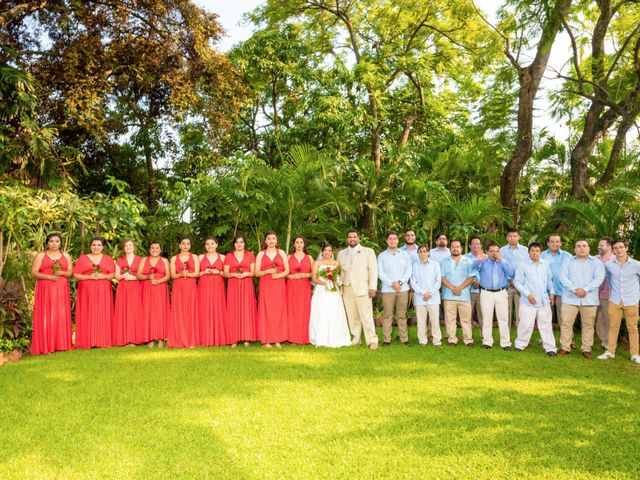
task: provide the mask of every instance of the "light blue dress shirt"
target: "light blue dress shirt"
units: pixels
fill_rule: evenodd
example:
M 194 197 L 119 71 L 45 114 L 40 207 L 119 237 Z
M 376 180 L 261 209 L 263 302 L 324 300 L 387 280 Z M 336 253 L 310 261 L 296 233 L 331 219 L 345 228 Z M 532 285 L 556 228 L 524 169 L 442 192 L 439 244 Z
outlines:
M 412 265 L 411 285 L 414 291 L 414 306 L 433 305 L 441 303 L 440 293 L 441 283 L 441 273 L 439 263 L 429 260 L 426 262 L 419 261 Z M 424 300 L 423 296 L 425 292 L 430 292 L 432 296 L 429 300 Z
M 450 258 L 450 249 L 447 247 L 444 248 L 446 249 L 441 251 L 438 247 L 434 247 L 434 248 L 430 250 L 430 254 L 429 256 L 430 260 L 432 260 L 438 263 L 441 263 L 444 259 L 449 258 Z
M 409 291 L 409 280 L 411 276 L 412 268 L 412 263 L 409 254 L 399 249 L 393 254 L 388 248 L 378 256 L 378 277 L 381 281 L 381 293 L 394 293 L 396 292 L 391 285 L 394 281 L 402 282 L 401 288 L 401 292 Z
M 521 262 L 517 267 L 514 281 L 514 285 L 520 294 L 520 302 L 521 304 L 539 308 L 550 304 L 549 294 L 555 294 L 550 267 L 546 261 L 542 260 L 534 263 L 530 258 L 525 262 Z M 531 293 L 535 298 L 536 304 L 532 305 L 527 298 Z
M 609 301 L 617 305 L 630 306 L 637 305 L 640 300 L 640 262 L 629 257 L 624 265 L 620 265 L 616 257 L 614 257 L 604 264 L 606 271 L 606 276 L 610 286 L 610 292 Z
M 514 270 L 514 276 L 517 271 L 518 265 L 522 262 L 531 260 L 528 253 L 528 248 L 520 244 L 519 243 L 515 249 L 513 249 L 508 244 L 500 248 L 500 252 L 502 256 L 509 264 Z M 513 277 L 509 277 L 509 281 L 513 279 Z
M 474 270 L 478 272 L 478 280 L 481 288 L 490 289 L 494 290 L 495 289 L 508 288 L 508 279 L 513 277 L 515 273 L 509 262 L 503 259 L 498 261 L 490 259 L 487 255 L 482 262 L 476 260 L 473 264 Z
M 419 261 L 418 249 L 418 245 L 414 243 L 414 248 L 411 250 L 408 249 L 406 244 L 399 248 L 406 252 L 410 257 L 412 263 Z
M 451 257 L 444 259 L 440 264 L 441 276 L 454 286 L 461 284 L 470 277 L 475 277 L 475 272 L 473 268 L 473 263 L 467 258 L 461 255 L 457 265 L 456 265 Z M 462 290 L 460 295 L 454 295 L 452 291 L 443 285 L 442 288 L 442 296 L 443 300 L 453 300 L 470 302 L 470 292 L 471 286 L 469 285 Z
M 572 255 L 561 249 L 554 255 L 548 249 L 541 253 L 540 259 L 547 261 L 550 266 L 553 279 L 554 287 L 557 296 L 563 296 L 563 286 L 560 280 L 560 271 L 563 263 L 572 257 Z
M 562 300 L 563 304 L 577 305 L 582 306 L 599 306 L 599 298 L 598 291 L 601 284 L 605 277 L 605 270 L 603 264 L 598 258 L 590 256 L 583 260 L 578 259 L 576 256 L 571 256 L 568 260 L 564 262 L 559 273 L 559 278 L 563 288 L 562 293 Z M 583 298 L 578 297 L 574 291 L 579 288 L 584 289 L 587 295 Z
M 476 268 L 474 263 L 478 260 L 477 259 L 472 253 L 473 252 L 469 252 L 463 256 L 467 258 L 472 262 L 472 266 L 474 270 L 475 276 L 476 274 L 476 279 L 474 282 L 479 280 L 479 273 Z M 481 293 L 479 288 L 474 288 L 472 283 L 470 293 L 475 294 Z

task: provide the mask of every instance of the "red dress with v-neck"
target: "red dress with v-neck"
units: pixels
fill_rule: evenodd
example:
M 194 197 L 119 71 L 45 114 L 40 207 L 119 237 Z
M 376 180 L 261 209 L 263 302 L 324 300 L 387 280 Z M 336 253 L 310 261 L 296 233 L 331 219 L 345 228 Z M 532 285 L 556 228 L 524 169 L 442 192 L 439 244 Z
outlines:
M 195 278 L 189 277 L 177 277 L 173 282 L 171 296 L 171 313 L 170 317 L 168 343 L 170 347 L 181 348 L 193 347 L 199 345 L 199 324 L 197 302 L 197 283 Z M 176 258 L 175 263 L 176 274 L 180 275 L 185 268 L 190 273 L 195 273 L 195 263 L 193 255 L 189 254 L 189 258 L 185 261 L 181 260 L 179 254 Z
M 119 281 L 115 297 L 115 309 L 112 327 L 112 341 L 113 345 L 121 346 L 133 343 L 136 343 L 136 327 L 141 328 L 143 313 L 142 309 L 141 282 L 138 280 L 123 280 Z M 139 256 L 134 256 L 132 263 L 130 265 L 125 255 L 116 261 L 116 263 L 123 274 L 127 268 L 132 275 L 136 276 L 141 259 Z
M 233 343 L 228 340 L 228 323 L 226 320 L 226 297 L 224 277 L 220 274 L 205 274 L 200 277 L 198 283 L 198 306 L 200 326 L 200 344 L 203 346 L 217 346 Z M 206 255 L 204 255 L 200 265 L 201 272 L 207 269 L 216 269 L 222 272 L 224 268 L 224 264 L 219 253 L 216 258 L 212 263 Z
M 287 318 L 288 322 L 287 333 L 287 340 L 292 343 L 299 344 L 309 344 L 309 326 L 311 299 L 311 282 L 310 278 L 303 278 L 301 279 L 291 279 L 287 280 Z M 288 259 L 290 274 L 304 273 L 311 274 L 311 260 L 306 253 L 300 262 L 293 253 Z
M 258 331 L 256 301 L 253 277 L 246 277 L 241 279 L 235 278 L 229 278 L 227 286 L 227 319 L 229 327 L 228 340 L 231 344 L 240 341 L 254 341 L 258 340 Z M 250 272 L 250 264 L 255 263 L 255 257 L 251 252 L 245 251 L 241 261 L 238 261 L 233 252 L 231 252 L 225 256 L 224 266 L 230 266 L 230 273 Z
M 283 342 L 287 340 L 287 314 L 286 291 L 286 282 L 284 277 L 274 279 L 270 273 L 260 278 L 258 296 L 258 327 L 260 340 L 263 344 L 279 342 Z M 281 273 L 285 270 L 283 258 L 278 252 L 273 259 L 269 258 L 265 250 L 263 254 L 260 266 L 261 271 L 269 270 L 275 266 L 277 273 Z

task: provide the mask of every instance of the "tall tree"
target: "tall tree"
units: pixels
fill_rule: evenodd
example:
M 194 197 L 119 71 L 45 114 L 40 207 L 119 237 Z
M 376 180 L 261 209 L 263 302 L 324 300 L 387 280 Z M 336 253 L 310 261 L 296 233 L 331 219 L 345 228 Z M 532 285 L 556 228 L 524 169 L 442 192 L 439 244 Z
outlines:
M 168 126 L 195 118 L 206 121 L 213 141 L 217 141 L 229 126 L 238 106 L 242 90 L 237 73 L 225 56 L 213 49 L 222 32 L 215 14 L 208 13 L 189 0 L 89 0 L 82 2 L 62 2 L 42 0 L 22 1 L 4 1 L 0 10 L 0 38 L 11 45 L 22 58 L 26 69 L 39 81 L 43 117 L 57 126 L 61 144 L 78 148 L 96 163 L 88 168 L 99 167 L 103 160 L 94 152 L 109 149 L 104 147 L 130 138 L 146 168 L 146 199 L 153 208 L 158 199 L 156 167 L 157 162 L 171 163 L 162 154 Z
M 518 75 L 519 90 L 517 120 L 517 132 L 513 153 L 504 168 L 500 182 L 500 198 L 502 205 L 513 211 L 514 221 L 518 223 L 518 205 L 516 199 L 517 182 L 522 171 L 531 156 L 533 148 L 533 125 L 534 103 L 551 54 L 551 50 L 558 34 L 563 27 L 563 19 L 571 5 L 571 0 L 542 0 L 527 2 L 514 2 L 516 7 L 513 13 L 505 9 L 501 12 L 504 19 L 502 29 L 495 29 L 504 40 L 506 57 Z M 538 31 L 540 32 L 532 62 L 522 65 L 521 55 Z M 478 9 L 478 14 L 484 18 Z
M 366 149 L 376 177 L 380 174 L 385 155 L 392 151 L 403 150 L 415 135 L 415 127 L 429 125 L 430 108 L 428 97 L 444 94 L 454 83 L 463 91 L 466 83 L 473 84 L 474 77 L 482 73 L 482 63 L 477 60 L 493 50 L 487 44 L 492 38 L 485 27 L 477 18 L 468 2 L 455 0 L 442 1 L 378 0 L 271 0 L 253 14 L 253 18 L 259 25 L 276 26 L 298 21 L 303 21 L 305 33 L 325 40 L 329 46 L 323 53 L 327 62 L 341 65 L 348 73 L 344 78 L 343 90 L 359 117 L 360 135 L 365 135 L 363 145 Z M 370 188 L 366 194 L 360 225 L 368 233 L 374 232 L 374 212 L 369 206 L 373 198 Z

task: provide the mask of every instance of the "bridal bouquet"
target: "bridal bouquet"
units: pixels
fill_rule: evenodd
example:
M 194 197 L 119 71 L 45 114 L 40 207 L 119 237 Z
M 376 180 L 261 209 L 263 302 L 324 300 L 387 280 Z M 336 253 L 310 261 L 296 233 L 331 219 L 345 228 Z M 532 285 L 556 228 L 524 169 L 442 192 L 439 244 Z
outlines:
M 325 268 L 319 268 L 318 273 L 318 277 L 322 279 L 325 284 L 325 287 L 328 291 L 335 292 L 337 291 L 337 279 L 340 272 L 340 266 Z

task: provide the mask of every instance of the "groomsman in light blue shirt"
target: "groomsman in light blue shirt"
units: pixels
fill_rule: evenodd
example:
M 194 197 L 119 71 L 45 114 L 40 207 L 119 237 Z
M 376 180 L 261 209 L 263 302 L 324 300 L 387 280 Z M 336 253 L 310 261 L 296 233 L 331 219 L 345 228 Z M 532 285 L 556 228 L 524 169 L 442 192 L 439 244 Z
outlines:
M 430 260 L 435 262 L 440 263 L 445 259 L 451 256 L 450 250 L 447 246 L 448 242 L 447 236 L 444 234 L 439 234 L 436 240 L 436 248 L 430 249 Z
M 563 263 L 559 276 L 563 290 L 562 294 L 564 302 L 562 309 L 561 333 L 560 340 L 561 348 L 557 355 L 567 355 L 573 348 L 573 328 L 576 317 L 579 312 L 581 320 L 582 344 L 581 348 L 584 358 L 592 358 L 591 350 L 594 342 L 595 330 L 595 322 L 599 301 L 598 294 L 599 288 L 605 277 L 605 270 L 601 261 L 595 257 L 591 257 L 588 242 L 583 239 L 577 239 L 574 244 L 575 255 Z
M 471 319 L 471 310 L 470 287 L 475 279 L 475 274 L 472 261 L 462 255 L 462 246 L 460 240 L 452 240 L 451 245 L 451 256 L 441 261 L 440 265 L 442 280 L 442 295 L 444 302 L 446 334 L 449 345 L 454 346 L 458 343 L 456 331 L 456 319 L 459 315 L 462 331 L 462 339 L 465 345 L 469 347 L 473 346 Z
M 605 264 L 606 276 L 610 286 L 610 292 L 608 309 L 609 325 L 609 333 L 607 345 L 607 350 L 597 359 L 605 360 L 615 358 L 618 337 L 623 313 L 625 317 L 630 347 L 630 359 L 635 363 L 640 364 L 638 324 L 640 293 L 640 262 L 628 256 L 628 246 L 624 240 L 618 239 L 612 243 L 614 258 Z
M 544 349 L 548 356 L 555 356 L 557 351 L 554 334 L 552 328 L 552 317 L 551 306 L 554 301 L 555 294 L 550 267 L 548 263 L 540 259 L 542 248 L 541 244 L 535 242 L 528 245 L 529 260 L 522 262 L 518 265 L 513 283 L 521 295 L 520 298 L 519 319 L 515 344 L 516 351 L 523 351 L 529 344 L 534 327 L 537 322 Z
M 502 256 L 512 268 L 516 271 L 518 266 L 521 262 L 529 260 L 529 253 L 527 247 L 519 243 L 520 239 L 519 229 L 512 228 L 507 231 L 506 239 L 508 243 L 499 250 Z M 509 279 L 508 300 L 508 314 L 509 322 L 513 321 L 516 327 L 518 322 L 519 315 L 518 311 L 520 303 L 520 297 L 511 277 Z
M 418 335 L 418 340 L 420 345 L 427 345 L 428 341 L 427 326 L 430 325 L 433 339 L 434 346 L 441 347 L 442 337 L 439 321 L 439 306 L 441 302 L 440 292 L 441 284 L 441 273 L 439 264 L 429 259 L 429 248 L 426 244 L 418 247 L 419 261 L 412 265 L 412 269 L 411 284 L 414 292 L 413 300 L 416 311 Z
M 378 276 L 381 282 L 381 292 L 383 307 L 383 346 L 390 346 L 393 320 L 395 310 L 398 333 L 401 342 L 409 346 L 407 319 L 406 315 L 409 297 L 409 282 L 412 271 L 412 264 L 409 254 L 398 248 L 399 239 L 397 231 L 391 230 L 387 233 L 387 249 L 378 256 Z
M 553 234 L 548 237 L 547 245 L 548 249 L 543 252 L 540 258 L 549 263 L 553 277 L 554 289 L 556 293 L 554 306 L 554 310 L 556 315 L 556 320 L 558 327 L 560 327 L 562 317 L 561 313 L 562 309 L 562 294 L 563 288 L 559 278 L 560 272 L 563 262 L 573 257 L 572 255 L 561 249 L 562 241 L 559 234 Z
M 411 259 L 412 263 L 419 261 L 418 249 L 418 245 L 416 243 L 416 235 L 414 231 L 408 228 L 405 232 L 405 243 L 400 249 L 408 253 Z
M 470 293 L 471 297 L 472 317 L 472 323 L 477 322 L 475 326 L 479 327 L 482 333 L 482 311 L 480 305 L 480 288 L 478 279 L 476 279 L 472 285 Z M 469 241 L 469 245 L 470 251 L 464 256 L 473 262 L 472 263 L 478 260 L 478 256 L 483 253 L 482 241 L 478 236 L 472 236 Z
M 480 303 L 482 311 L 483 321 L 482 337 L 484 349 L 492 348 L 494 342 L 493 337 L 493 322 L 494 312 L 497 319 L 500 335 L 500 346 L 506 350 L 511 350 L 510 330 L 508 316 L 508 297 L 507 293 L 508 279 L 514 277 L 514 271 L 507 261 L 503 259 L 498 244 L 491 242 L 487 246 L 487 254 L 482 253 L 478 254 L 478 260 L 473 263 L 474 270 L 478 272 L 478 278 L 480 289 Z

